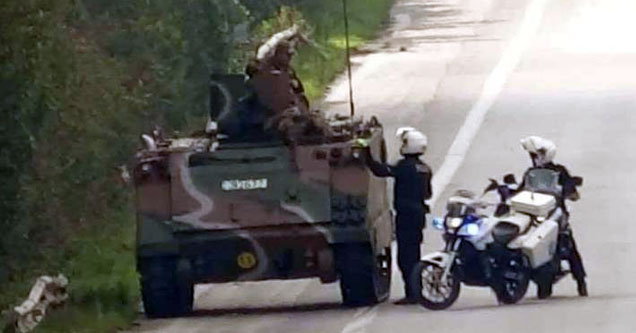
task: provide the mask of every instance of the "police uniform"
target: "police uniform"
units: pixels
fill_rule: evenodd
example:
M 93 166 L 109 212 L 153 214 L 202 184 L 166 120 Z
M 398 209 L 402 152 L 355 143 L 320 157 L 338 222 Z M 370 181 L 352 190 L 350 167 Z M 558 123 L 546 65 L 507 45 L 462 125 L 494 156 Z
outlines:
M 367 149 L 367 164 L 374 175 L 381 177 L 395 177 L 394 192 L 394 207 L 396 211 L 396 234 L 398 249 L 398 264 L 404 281 L 406 298 L 413 301 L 415 295 L 411 295 L 408 285 L 411 272 L 415 264 L 420 261 L 420 247 L 423 239 L 422 230 L 425 225 L 425 215 L 429 212 L 429 208 L 424 201 L 431 198 L 432 194 L 431 182 L 432 172 L 429 166 L 420 160 L 419 155 L 415 154 L 407 154 L 395 165 L 389 165 L 375 161 Z

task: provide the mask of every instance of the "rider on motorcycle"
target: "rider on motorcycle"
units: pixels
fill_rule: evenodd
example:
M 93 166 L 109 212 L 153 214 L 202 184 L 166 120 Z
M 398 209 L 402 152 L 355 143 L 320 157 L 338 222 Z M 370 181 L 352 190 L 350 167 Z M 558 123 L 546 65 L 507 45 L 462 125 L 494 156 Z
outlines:
M 586 275 L 583 265 L 581 256 L 578 250 L 570 227 L 568 222 L 569 216 L 565 202 L 566 198 L 575 201 L 579 199 L 579 194 L 576 188 L 578 182 L 569 173 L 567 169 L 562 165 L 554 163 L 553 160 L 556 153 L 556 146 L 552 141 L 536 136 L 531 136 L 521 140 L 521 145 L 530 155 L 533 166 L 527 170 L 519 187 L 520 190 L 525 187 L 526 177 L 529 171 L 536 169 L 548 169 L 557 172 L 559 175 L 558 183 L 561 187 L 561 193 L 557 197 L 557 201 L 563 212 L 562 222 L 560 222 L 561 228 L 558 247 L 560 249 L 565 249 L 566 257 L 569 263 L 570 269 L 573 276 L 577 283 L 579 296 L 587 296 L 587 288 L 585 279 Z

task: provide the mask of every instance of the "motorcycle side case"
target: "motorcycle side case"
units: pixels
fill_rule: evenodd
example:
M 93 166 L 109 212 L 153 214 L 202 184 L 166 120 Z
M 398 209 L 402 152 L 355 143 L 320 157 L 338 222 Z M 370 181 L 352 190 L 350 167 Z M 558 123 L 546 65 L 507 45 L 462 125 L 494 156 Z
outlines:
M 532 230 L 524 237 L 520 239 L 522 252 L 527 255 L 530 261 L 532 268 L 536 268 L 548 262 L 555 255 L 557 243 L 559 226 L 557 222 L 551 220 L 547 220 Z

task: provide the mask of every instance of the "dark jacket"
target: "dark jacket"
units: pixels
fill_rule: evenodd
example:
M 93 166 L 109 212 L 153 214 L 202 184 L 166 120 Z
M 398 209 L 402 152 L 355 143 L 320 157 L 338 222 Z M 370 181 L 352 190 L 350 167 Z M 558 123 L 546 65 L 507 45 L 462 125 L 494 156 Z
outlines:
M 378 162 L 374 160 L 368 151 L 366 161 L 373 174 L 379 177 L 391 177 L 395 178 L 394 193 L 394 207 L 398 214 L 402 213 L 419 212 L 428 213 L 429 209 L 424 201 L 431 198 L 432 192 L 431 184 L 432 172 L 430 167 L 419 159 L 419 155 L 406 155 L 393 166 L 388 164 Z

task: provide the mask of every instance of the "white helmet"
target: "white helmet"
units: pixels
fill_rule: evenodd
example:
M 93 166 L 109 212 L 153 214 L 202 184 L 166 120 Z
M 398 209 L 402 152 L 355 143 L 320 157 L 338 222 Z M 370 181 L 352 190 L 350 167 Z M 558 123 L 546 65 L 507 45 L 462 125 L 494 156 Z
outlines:
M 427 139 L 426 135 L 411 127 L 401 127 L 396 132 L 396 136 L 402 141 L 402 145 L 399 152 L 403 155 L 412 154 L 424 154 L 426 150 L 427 146 Z
M 529 153 L 533 162 L 535 166 L 539 167 L 543 166 L 548 163 L 552 162 L 556 154 L 556 145 L 552 141 L 536 136 L 529 136 L 529 137 L 522 139 L 521 142 L 522 147 Z

